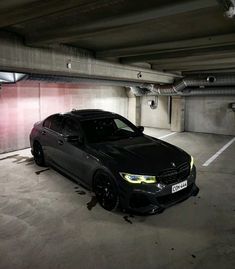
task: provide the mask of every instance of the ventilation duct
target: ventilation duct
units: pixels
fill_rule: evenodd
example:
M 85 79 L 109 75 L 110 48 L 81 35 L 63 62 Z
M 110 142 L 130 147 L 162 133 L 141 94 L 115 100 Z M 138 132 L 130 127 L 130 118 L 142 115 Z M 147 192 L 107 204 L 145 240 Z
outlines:
M 225 16 L 231 19 L 233 19 L 235 15 L 235 0 L 218 0 L 218 3 L 219 1 L 222 5 L 225 11 Z
M 183 80 L 177 82 L 172 85 L 153 85 L 155 84 L 144 85 L 141 87 L 139 87 L 133 91 L 133 89 L 132 88 L 133 93 L 137 95 L 137 96 L 148 95 L 183 95 L 186 88 L 187 89 L 193 87 L 203 88 L 208 87 L 213 87 L 215 92 L 216 91 L 216 87 L 220 87 L 220 90 L 222 90 L 221 86 L 222 87 L 235 86 L 235 74 L 213 75 L 207 75 L 203 74 L 205 75 L 201 75 L 186 77 L 182 79 Z M 234 92 L 233 88 L 230 88 L 230 91 Z
M 148 86 L 131 86 L 130 88 L 132 93 L 136 96 L 151 95 L 157 95 L 155 94 L 150 90 L 146 87 Z
M 217 95 L 235 95 L 235 87 L 231 88 L 231 87 L 228 88 L 218 87 L 216 88 L 203 89 L 193 88 L 189 89 L 181 93 L 183 94 L 180 95 L 185 96 L 200 96 Z

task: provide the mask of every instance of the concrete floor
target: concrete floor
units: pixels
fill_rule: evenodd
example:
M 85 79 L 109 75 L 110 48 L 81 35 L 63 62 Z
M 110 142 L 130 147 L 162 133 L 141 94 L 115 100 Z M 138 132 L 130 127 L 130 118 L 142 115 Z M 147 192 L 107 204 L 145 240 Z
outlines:
M 97 204 L 91 193 L 51 169 L 45 170 L 36 166 L 31 157 L 29 149 L 0 155 L 0 269 L 51 268 L 63 269 L 78 268 L 137 268 L 159 269 L 168 268 L 197 268 L 204 269 L 227 268 L 235 268 L 235 202 L 234 198 L 235 188 L 235 142 L 228 148 L 213 162 L 207 167 L 202 167 L 203 163 L 233 137 L 227 136 L 192 133 L 185 132 L 171 135 L 163 139 L 180 147 L 194 156 L 198 173 L 197 180 L 200 191 L 199 195 L 166 210 L 163 214 L 151 216 L 130 216 L 123 213 L 111 213 L 104 210 Z M 157 137 L 169 134 L 169 131 L 146 128 L 146 133 L 150 133 Z

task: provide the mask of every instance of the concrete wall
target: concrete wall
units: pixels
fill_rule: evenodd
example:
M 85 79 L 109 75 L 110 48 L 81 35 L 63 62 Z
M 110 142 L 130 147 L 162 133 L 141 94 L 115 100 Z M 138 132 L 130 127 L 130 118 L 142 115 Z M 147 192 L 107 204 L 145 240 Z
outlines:
M 98 108 L 115 112 L 127 117 L 128 111 L 128 99 L 124 88 L 119 87 L 95 86 L 63 84 L 53 84 L 30 82 L 18 82 L 20 83 L 9 85 L 2 85 L 2 89 L 0 91 L 0 153 L 11 151 L 27 147 L 29 146 L 29 133 L 34 123 L 44 118 L 53 113 L 69 111 L 74 108 L 78 109 L 93 108 Z
M 143 96 L 140 101 L 141 105 L 141 125 L 148 127 L 152 127 L 159 128 L 168 129 L 170 128 L 170 124 L 168 122 L 168 97 L 166 96 Z M 151 109 L 147 102 L 150 100 L 154 100 L 157 102 L 157 106 L 155 109 Z
M 235 113 L 228 106 L 230 102 L 235 102 L 235 96 L 208 96 L 204 97 L 186 97 L 185 116 L 185 130 L 188 131 L 199 132 L 220 134 L 231 135 L 235 135 Z

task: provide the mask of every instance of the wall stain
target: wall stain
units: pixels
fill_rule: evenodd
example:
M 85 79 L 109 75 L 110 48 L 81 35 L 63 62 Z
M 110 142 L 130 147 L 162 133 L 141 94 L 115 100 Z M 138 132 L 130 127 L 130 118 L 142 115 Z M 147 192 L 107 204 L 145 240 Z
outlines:
M 93 207 L 95 207 L 98 202 L 96 196 L 92 196 L 90 202 L 87 203 L 87 207 L 89 211 L 90 210 L 91 211 Z
M 50 168 L 45 169 L 41 170 L 35 172 L 35 174 L 39 175 L 40 173 L 50 170 Z
M 12 163 L 20 164 L 25 163 L 27 165 L 31 165 L 35 162 L 34 161 L 33 157 L 21 156 L 18 154 L 13 154 L 15 155 L 11 155 L 0 159 L 0 161 L 8 159 L 13 159 Z

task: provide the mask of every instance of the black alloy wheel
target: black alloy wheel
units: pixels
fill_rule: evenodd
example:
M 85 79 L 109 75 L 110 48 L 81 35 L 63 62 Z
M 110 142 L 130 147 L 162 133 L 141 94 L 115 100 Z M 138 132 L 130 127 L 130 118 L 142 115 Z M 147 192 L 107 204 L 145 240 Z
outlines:
M 96 197 L 100 205 L 105 209 L 109 211 L 113 211 L 116 210 L 119 204 L 119 198 L 117 189 L 116 185 L 109 175 L 108 175 L 104 173 L 99 173 L 95 176 L 94 185 L 94 191 L 96 195 Z
M 45 165 L 44 156 L 43 152 L 42 147 L 39 143 L 35 143 L 34 146 L 34 150 L 33 152 L 35 163 L 40 166 L 44 166 Z

